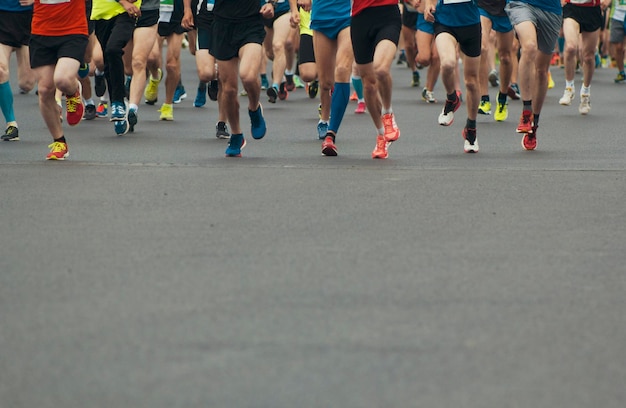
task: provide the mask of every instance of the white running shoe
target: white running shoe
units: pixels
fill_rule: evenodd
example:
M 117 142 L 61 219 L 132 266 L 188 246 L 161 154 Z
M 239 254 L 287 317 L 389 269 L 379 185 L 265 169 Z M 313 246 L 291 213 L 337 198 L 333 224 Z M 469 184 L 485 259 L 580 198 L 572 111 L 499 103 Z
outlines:
M 590 99 L 590 95 L 588 94 L 581 94 L 580 97 L 581 99 L 579 107 L 579 112 L 581 115 L 585 115 L 589 113 L 591 109 Z
M 559 105 L 569 106 L 574 99 L 574 89 L 571 87 L 566 87 L 564 91 L 563 95 L 559 101 Z

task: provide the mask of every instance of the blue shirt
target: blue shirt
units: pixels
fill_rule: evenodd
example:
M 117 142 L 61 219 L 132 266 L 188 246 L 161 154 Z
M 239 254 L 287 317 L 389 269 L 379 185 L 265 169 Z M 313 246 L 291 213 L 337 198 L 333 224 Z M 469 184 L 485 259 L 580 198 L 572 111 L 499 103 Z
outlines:
M 313 0 L 311 12 L 311 20 L 321 21 L 326 20 L 334 20 L 350 18 L 351 14 L 351 0 Z
M 13 12 L 23 12 L 28 11 L 33 9 L 32 5 L 24 7 L 20 5 L 19 0 L 1 0 L 0 3 L 0 10 L 4 11 Z
M 480 16 L 478 8 L 474 0 L 438 0 L 435 13 L 435 20 L 436 22 L 448 27 L 462 27 L 474 25 L 480 23 Z

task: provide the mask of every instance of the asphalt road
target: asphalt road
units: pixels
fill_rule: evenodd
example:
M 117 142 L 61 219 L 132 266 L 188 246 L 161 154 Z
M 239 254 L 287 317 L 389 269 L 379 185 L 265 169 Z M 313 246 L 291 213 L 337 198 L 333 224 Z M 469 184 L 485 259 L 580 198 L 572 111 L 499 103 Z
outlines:
M 389 160 L 370 159 L 376 139 L 370 117 L 354 115 L 351 102 L 338 136 L 339 157 L 322 157 L 316 134 L 317 104 L 298 89 L 286 102 L 264 105 L 269 132 L 263 141 L 250 140 L 241 159 L 224 158 L 225 141 L 215 139 L 216 103 L 194 109 L 195 73 L 191 55 L 183 53 L 183 81 L 190 96 L 174 110 L 175 122 L 159 122 L 158 106 L 141 105 L 136 133 L 117 138 L 109 121 L 97 119 L 66 130 L 71 156 L 65 163 L 44 161 L 50 137 L 39 114 L 35 95 L 14 95 L 22 141 L 0 143 L 0 408 L 342 407 L 619 408 L 626 406 L 626 159 L 624 128 L 625 85 L 614 85 L 615 69 L 597 70 L 592 89 L 592 113 L 582 118 L 575 107 L 559 107 L 564 71 L 552 69 L 557 86 L 548 92 L 536 152 L 523 151 L 515 129 L 522 102 L 511 101 L 509 120 L 501 124 L 482 116 L 477 126 L 481 151 L 475 155 L 464 154 L 461 132 L 466 116 L 463 106 L 449 129 L 435 124 L 442 104 L 427 105 L 410 85 L 410 71 L 394 64 L 394 110 L 403 136 L 391 147 Z M 249 122 L 244 110 L 241 121 L 247 131 Z M 434 93 L 444 99 L 440 83 Z

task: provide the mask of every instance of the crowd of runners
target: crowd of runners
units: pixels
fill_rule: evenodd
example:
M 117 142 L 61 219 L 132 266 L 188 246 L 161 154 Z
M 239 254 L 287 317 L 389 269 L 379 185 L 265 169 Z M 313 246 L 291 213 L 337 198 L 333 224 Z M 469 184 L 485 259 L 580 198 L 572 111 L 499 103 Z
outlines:
M 625 82 L 624 59 L 626 0 L 390 0 L 5 0 L 0 6 L 0 106 L 6 122 L 2 141 L 19 141 L 19 113 L 13 110 L 13 91 L 38 93 L 41 116 L 53 138 L 47 160 L 64 160 L 70 154 L 62 126 L 107 117 L 113 124 L 112 134 L 122 136 L 140 126 L 140 105 L 160 103 L 160 120 L 174 121 L 175 106 L 188 96 L 181 77 L 181 50 L 187 46 L 195 57 L 198 78 L 183 78 L 196 92 L 193 106 L 203 107 L 208 99 L 218 104 L 215 137 L 227 140 L 226 157 L 240 157 L 246 142 L 244 133 L 261 140 L 267 132 L 262 103 L 289 103 L 288 94 L 301 86 L 315 102 L 318 125 L 310 132 L 319 136 L 323 156 L 338 156 L 338 133 L 350 99 L 357 100 L 355 114 L 369 114 L 376 137 L 371 158 L 387 159 L 390 145 L 401 137 L 392 106 L 392 63 L 406 64 L 412 73 L 410 86 L 420 88 L 424 103 L 437 103 L 434 86 L 440 78 L 445 94 L 437 121 L 441 126 L 452 126 L 457 110 L 465 103 L 467 117 L 461 133 L 464 153 L 478 153 L 477 115 L 493 115 L 494 121 L 506 122 L 509 115 L 508 99 L 521 99 L 522 107 L 515 129 L 525 150 L 536 149 L 540 117 L 548 88 L 554 86 L 549 69 L 560 65 L 565 71 L 565 86 L 559 104 L 567 106 L 577 101 L 579 114 L 586 115 L 591 111 L 591 84 L 595 68 L 612 66 L 617 70 L 616 83 Z M 13 52 L 17 58 L 17 84 L 10 85 L 9 64 Z M 246 96 L 249 127 L 240 122 L 240 96 Z M 574 77 L 577 71 L 583 71 L 578 96 Z M 492 106 L 490 87 L 498 88 Z M 166 95 L 159 95 L 160 82 L 164 81 Z

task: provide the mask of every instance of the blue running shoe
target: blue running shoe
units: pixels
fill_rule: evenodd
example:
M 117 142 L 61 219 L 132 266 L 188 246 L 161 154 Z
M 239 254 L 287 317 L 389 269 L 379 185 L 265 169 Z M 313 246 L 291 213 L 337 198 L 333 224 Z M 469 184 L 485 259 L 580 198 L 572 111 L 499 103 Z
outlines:
M 246 143 L 245 138 L 244 140 L 243 134 L 232 134 L 225 152 L 226 157 L 241 157 L 241 150 L 245 147 Z
M 262 106 L 263 105 L 259 104 L 259 108 L 255 111 L 250 111 L 249 109 L 249 114 L 251 122 L 251 131 L 253 139 L 261 139 L 265 136 L 267 128 L 266 127 L 266 123 L 263 116 L 263 111 Z
M 124 103 L 122 102 L 112 102 L 111 105 L 111 114 L 110 121 L 125 121 L 127 118 L 126 107 Z
M 277 97 L 278 99 L 278 94 L 279 92 L 277 88 L 272 86 L 273 87 L 269 87 L 266 92 L 268 97 L 268 101 L 271 103 L 276 103 Z
M 197 94 L 194 103 L 194 107 L 198 108 L 203 106 L 206 104 L 206 100 L 207 88 L 206 84 L 207 83 L 201 82 L 197 90 Z
M 324 122 L 320 120 L 317 125 L 318 137 L 321 141 L 322 140 L 325 138 L 328 131 L 328 126 L 329 126 L 328 122 Z
M 261 88 L 262 90 L 266 90 L 270 87 L 267 76 L 264 74 L 262 74 L 261 77 Z
M 179 81 L 179 83 L 175 91 L 173 102 L 175 104 L 182 102 L 182 100 L 186 98 L 187 96 L 184 86 Z
M 136 111 L 133 109 L 129 109 L 128 112 L 128 118 L 129 130 L 130 132 L 134 132 L 134 127 L 137 123 L 138 121 L 138 117 Z
M 119 120 L 114 122 L 114 126 L 115 132 L 118 136 L 124 135 L 129 132 L 130 125 L 129 127 L 129 122 L 126 120 Z
M 89 73 L 89 68 L 90 70 L 89 64 L 86 62 L 79 66 L 78 74 L 79 78 L 83 79 L 87 77 Z

